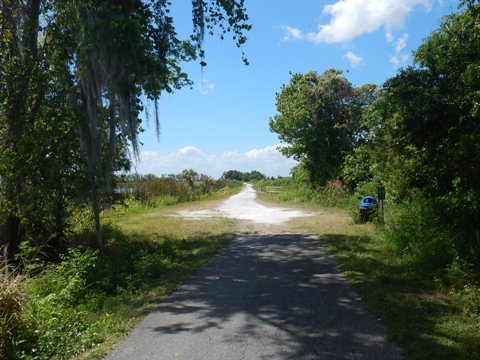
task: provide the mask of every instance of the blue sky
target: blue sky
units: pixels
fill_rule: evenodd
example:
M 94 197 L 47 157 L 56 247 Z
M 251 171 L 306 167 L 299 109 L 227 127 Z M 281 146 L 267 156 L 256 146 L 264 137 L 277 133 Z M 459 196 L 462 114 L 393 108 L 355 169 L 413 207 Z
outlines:
M 442 16 L 455 12 L 458 1 L 448 0 L 334 0 L 327 1 L 306 0 L 245 0 L 253 29 L 248 34 L 248 40 L 243 49 L 251 65 L 243 66 L 241 52 L 229 37 L 222 41 L 216 36 L 206 38 L 204 43 L 208 66 L 202 70 L 198 63 L 185 64 L 184 68 L 195 83 L 193 89 L 186 88 L 171 94 L 163 94 L 159 106 L 161 134 L 158 142 L 153 124 L 145 125 L 146 131 L 139 137 L 142 144 L 139 160 L 134 167 L 139 174 L 153 173 L 157 175 L 181 172 L 184 168 L 192 168 L 199 172 L 218 178 L 224 171 L 233 169 L 243 171 L 258 170 L 269 176 L 287 176 L 295 162 L 282 156 L 276 149 L 279 142 L 277 136 L 269 131 L 267 120 L 275 114 L 275 95 L 290 78 L 289 72 L 301 72 L 316 71 L 320 74 L 330 68 L 345 70 L 344 74 L 356 87 L 368 83 L 381 84 L 396 73 L 399 68 L 411 64 L 413 52 L 430 32 L 438 28 Z M 191 30 L 191 2 L 187 0 L 174 0 L 172 9 L 178 34 L 186 36 Z

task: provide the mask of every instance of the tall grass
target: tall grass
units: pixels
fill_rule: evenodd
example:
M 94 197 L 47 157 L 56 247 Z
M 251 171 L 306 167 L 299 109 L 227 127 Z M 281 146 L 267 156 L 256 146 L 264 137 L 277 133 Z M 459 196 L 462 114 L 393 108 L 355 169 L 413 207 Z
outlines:
M 257 190 L 264 192 L 270 197 L 280 201 L 289 201 L 305 203 L 313 205 L 317 205 L 325 207 L 336 207 L 345 208 L 349 203 L 350 195 L 341 182 L 336 180 L 330 181 L 323 187 L 319 187 L 305 186 L 302 184 L 289 178 L 283 178 L 274 180 L 268 179 L 254 182 L 254 185 Z M 275 187 L 280 190 L 273 193 L 269 193 L 269 187 Z
M 21 315 L 23 309 L 23 305 L 25 300 L 24 295 L 20 287 L 20 278 L 9 275 L 4 275 L 7 273 L 2 269 L 0 269 L 1 273 L 0 274 L 0 358 L 14 358 L 16 348 L 19 344 L 19 340 L 15 338 L 16 334 L 24 332 L 26 325 Z
M 441 269 L 446 267 L 457 256 L 455 244 L 457 242 L 455 233 L 441 223 L 437 215 L 436 206 L 431 200 L 418 196 L 418 197 L 400 204 L 390 204 L 386 213 L 386 224 L 385 228 L 387 238 L 394 247 L 398 255 L 410 259 L 411 262 L 417 266 L 424 269 Z
M 117 187 L 118 191 L 124 198 L 124 204 L 132 208 L 154 208 L 167 206 L 192 201 L 215 198 L 218 192 L 229 193 L 240 188 L 241 184 L 240 182 L 224 180 L 211 180 L 207 182 L 200 181 L 196 181 L 192 189 L 186 182 L 168 178 L 158 178 L 139 181 L 132 181 L 119 183 Z

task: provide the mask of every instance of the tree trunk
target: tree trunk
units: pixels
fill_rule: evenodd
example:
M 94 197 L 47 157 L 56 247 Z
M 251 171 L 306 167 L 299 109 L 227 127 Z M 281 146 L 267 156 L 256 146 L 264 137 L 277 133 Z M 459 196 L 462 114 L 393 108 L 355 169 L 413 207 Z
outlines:
M 95 229 L 95 234 L 98 246 L 101 250 L 103 247 L 103 243 L 101 231 L 100 212 L 100 208 L 98 194 L 98 189 L 97 178 L 95 174 L 91 174 L 92 207 Z
M 3 250 L 3 264 L 5 272 L 8 274 L 15 268 L 15 256 L 18 252 L 20 241 L 20 219 L 16 216 L 10 214 L 4 223 L 0 225 L 0 231 L 2 240 Z

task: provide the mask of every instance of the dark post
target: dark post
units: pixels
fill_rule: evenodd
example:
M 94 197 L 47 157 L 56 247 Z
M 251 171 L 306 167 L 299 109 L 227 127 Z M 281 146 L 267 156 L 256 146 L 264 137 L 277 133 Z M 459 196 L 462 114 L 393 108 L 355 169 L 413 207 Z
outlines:
M 377 187 L 378 198 L 380 201 L 382 213 L 382 223 L 384 220 L 384 201 L 386 192 L 385 191 L 385 187 L 381 185 Z

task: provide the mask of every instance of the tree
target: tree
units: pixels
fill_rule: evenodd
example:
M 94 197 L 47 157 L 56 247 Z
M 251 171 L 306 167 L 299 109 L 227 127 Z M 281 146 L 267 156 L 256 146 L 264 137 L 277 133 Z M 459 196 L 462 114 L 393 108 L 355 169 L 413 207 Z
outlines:
M 443 220 L 453 225 L 464 243 L 455 245 L 463 255 L 480 263 L 480 247 L 477 241 L 480 221 L 480 143 L 480 49 L 480 2 L 471 1 L 467 8 L 444 19 L 439 29 L 431 34 L 414 54 L 418 68 L 401 75 L 398 82 L 392 82 L 390 87 L 398 105 L 398 109 L 405 114 L 403 129 L 411 146 L 422 155 L 422 165 L 426 170 L 419 175 L 416 185 L 426 191 L 428 195 L 442 200 L 444 209 Z M 412 89 L 412 95 L 418 97 L 423 102 L 416 111 L 404 101 L 400 101 L 400 96 L 407 89 Z
M 194 183 L 197 178 L 198 174 L 197 172 L 192 169 L 184 169 L 181 174 L 181 178 L 187 182 L 192 192 L 194 189 Z
M 254 170 L 250 172 L 243 172 L 236 170 L 231 170 L 224 172 L 221 177 L 223 179 L 239 181 L 248 182 L 254 180 L 262 180 L 266 178 L 265 175 L 260 172 L 256 170 Z
M 263 175 L 260 171 L 254 170 L 246 174 L 248 179 L 248 180 L 245 181 L 259 180 L 262 180 L 266 178 L 264 174 Z
M 199 58 L 203 67 L 205 56 L 202 46 L 205 32 L 211 35 L 219 28 L 221 38 L 230 31 L 237 46 L 241 47 L 246 41 L 245 32 L 250 29 L 243 0 L 192 0 L 193 35 L 184 41 L 177 36 L 169 10 L 170 4 L 167 0 L 146 1 L 138 0 L 123 0 L 107 1 L 5 0 L 0 3 L 0 139 L 2 146 L 0 157 L 0 245 L 4 250 L 3 260 L 11 261 L 23 236 L 22 224 L 28 223 L 29 219 L 23 209 L 30 195 L 32 179 L 29 173 L 29 154 L 38 150 L 21 144 L 28 128 L 33 136 L 45 108 L 56 102 L 66 113 L 43 119 L 45 127 L 55 128 L 59 116 L 66 121 L 69 133 L 77 137 L 64 151 L 81 156 L 63 157 L 67 169 L 84 169 L 82 173 L 87 184 L 78 194 L 87 194 L 93 210 L 97 235 L 100 247 L 100 201 L 112 190 L 112 172 L 121 167 L 129 167 L 124 157 L 129 143 L 135 155 L 138 151 L 137 134 L 142 130 L 139 115 L 144 108 L 143 98 L 155 104 L 155 121 L 158 126 L 158 99 L 163 91 L 171 92 L 191 82 L 181 68 L 181 63 Z M 54 188 L 50 176 L 43 180 L 42 189 Z M 46 219 L 49 210 L 43 209 L 40 202 L 37 207 Z M 59 176 L 66 172 L 58 167 Z
M 341 71 L 331 69 L 319 75 L 315 72 L 310 72 L 306 74 L 293 74 L 289 84 L 282 86 L 281 92 L 276 95 L 276 105 L 278 113 L 269 120 L 270 130 L 277 133 L 281 141 L 288 144 L 280 149 L 285 156 L 291 156 L 300 161 L 308 172 L 311 183 L 325 184 L 329 179 L 336 178 L 339 174 L 344 157 L 352 151 L 356 144 L 362 110 L 371 100 L 374 87 L 369 85 L 359 89 L 354 88 L 347 79 L 343 77 Z
M 214 179 L 209 176 L 205 174 L 201 174 L 199 177 L 202 182 L 202 191 L 204 194 L 212 192 L 211 191 L 212 186 L 215 182 Z
M 0 141 L 1 147 L 0 170 L 0 245 L 3 249 L 3 258 L 10 262 L 17 251 L 21 240 L 21 220 L 18 214 L 20 198 L 24 188 L 25 178 L 27 170 L 20 154 L 22 150 L 20 143 L 25 127 L 31 124 L 37 116 L 42 100 L 42 90 L 39 85 L 41 76 L 38 64 L 38 53 L 37 30 L 39 26 L 40 0 L 22 2 L 14 0 L 5 0 L 0 3 L 0 121 Z
M 243 181 L 243 173 L 237 170 L 231 170 L 224 172 L 221 177 L 223 179 L 232 180 Z

